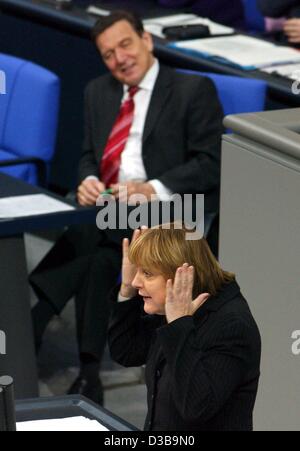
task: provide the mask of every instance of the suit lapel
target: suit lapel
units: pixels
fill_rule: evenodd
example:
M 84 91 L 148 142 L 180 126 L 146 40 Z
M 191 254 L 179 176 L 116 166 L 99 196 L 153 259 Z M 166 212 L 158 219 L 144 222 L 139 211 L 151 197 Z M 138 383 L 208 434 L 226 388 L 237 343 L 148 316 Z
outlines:
M 123 88 L 121 84 L 116 81 L 117 80 L 111 79 L 111 85 L 107 91 L 103 94 L 99 108 L 101 120 L 101 127 L 98 139 L 99 147 L 99 151 L 97 154 L 99 161 L 101 160 L 107 142 L 120 109 L 121 102 L 123 95 Z
M 103 93 L 99 107 L 99 117 L 101 117 L 101 129 L 99 129 L 99 135 L 97 139 L 98 144 L 97 148 L 99 149 L 97 153 L 98 162 L 100 161 L 103 155 L 104 150 L 115 121 L 118 115 L 123 95 L 123 86 L 112 77 L 109 87 L 105 93 Z M 159 74 L 152 95 L 146 119 L 143 137 L 143 145 L 152 131 L 157 121 L 166 101 L 171 94 L 172 74 L 172 70 L 165 67 L 161 66 Z
M 171 94 L 172 75 L 172 71 L 166 67 L 162 66 L 159 73 L 153 92 L 149 107 L 148 112 L 146 119 L 143 137 L 143 145 L 147 139 L 152 131 L 157 121 L 166 101 Z

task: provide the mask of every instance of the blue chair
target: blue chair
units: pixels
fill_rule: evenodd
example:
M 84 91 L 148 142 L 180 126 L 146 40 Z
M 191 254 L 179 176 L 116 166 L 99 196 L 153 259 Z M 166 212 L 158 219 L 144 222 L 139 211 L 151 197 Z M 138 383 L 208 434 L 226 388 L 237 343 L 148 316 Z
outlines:
M 233 114 L 237 114 L 263 111 L 265 108 L 267 85 L 265 81 L 247 78 L 209 73 L 190 71 L 184 70 L 180 70 L 180 72 L 209 77 L 215 84 L 221 104 L 222 104 L 225 116 Z
M 259 10 L 257 6 L 256 0 L 243 0 L 244 9 L 246 25 L 248 30 L 257 32 L 258 31 L 262 32 L 265 31 L 265 19 L 261 12 Z
M 57 76 L 51 72 L 31 62 L 0 53 L 0 69 L 2 76 L 2 93 L 0 93 L 0 171 L 35 185 L 44 183 L 47 179 L 55 148 L 59 106 L 60 82 Z

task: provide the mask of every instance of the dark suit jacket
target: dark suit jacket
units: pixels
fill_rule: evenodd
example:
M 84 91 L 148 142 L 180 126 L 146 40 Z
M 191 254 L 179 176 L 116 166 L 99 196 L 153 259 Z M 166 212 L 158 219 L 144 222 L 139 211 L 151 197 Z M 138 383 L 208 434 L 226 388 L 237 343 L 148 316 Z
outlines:
M 263 15 L 276 18 L 285 16 L 293 18 L 300 17 L 300 0 L 257 0 L 257 4 Z
M 178 73 L 169 68 L 162 66 L 155 86 L 149 108 L 144 131 L 143 141 L 142 156 L 148 180 L 157 179 L 173 192 L 180 194 L 205 194 L 206 210 L 218 210 L 218 202 L 220 171 L 220 154 L 223 113 L 213 83 L 206 78 Z M 79 176 L 80 182 L 89 175 L 99 176 L 99 167 L 106 143 L 118 113 L 123 95 L 123 86 L 109 74 L 90 82 L 85 95 L 85 138 L 82 156 L 79 167 Z
M 139 296 L 123 303 L 114 303 L 111 323 L 109 330 L 109 347 L 113 359 L 125 366 L 138 366 L 146 364 L 146 381 L 148 392 L 148 412 L 145 425 L 146 430 L 182 431 L 187 430 L 252 430 L 252 414 L 258 387 L 261 348 L 260 335 L 256 324 L 236 282 L 224 286 L 218 295 L 210 298 L 196 313 L 193 317 L 183 317 L 167 325 L 164 317 L 143 314 L 143 301 Z

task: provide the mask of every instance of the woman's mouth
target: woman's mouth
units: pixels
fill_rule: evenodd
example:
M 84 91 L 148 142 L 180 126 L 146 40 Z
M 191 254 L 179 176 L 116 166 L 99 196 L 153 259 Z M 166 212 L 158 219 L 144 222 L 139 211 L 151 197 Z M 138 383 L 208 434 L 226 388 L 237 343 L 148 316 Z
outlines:
M 144 301 L 147 300 L 151 299 L 151 297 L 149 296 L 144 295 L 140 293 L 139 293 L 141 297 L 142 297 Z
M 145 303 L 150 302 L 152 298 L 150 297 L 143 297 L 143 302 Z

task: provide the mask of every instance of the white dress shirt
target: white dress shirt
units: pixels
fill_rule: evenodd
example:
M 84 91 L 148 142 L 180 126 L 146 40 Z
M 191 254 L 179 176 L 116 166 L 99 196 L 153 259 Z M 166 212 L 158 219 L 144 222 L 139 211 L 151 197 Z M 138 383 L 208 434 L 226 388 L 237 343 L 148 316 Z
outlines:
M 133 122 L 130 131 L 129 136 L 124 149 L 121 155 L 121 161 L 119 175 L 119 183 L 130 181 L 146 182 L 147 177 L 142 157 L 142 142 L 146 119 L 153 91 L 159 72 L 159 63 L 156 58 L 154 63 L 145 76 L 139 85 L 139 91 L 135 94 L 134 99 L 135 106 Z M 153 187 L 160 200 L 169 200 L 172 194 L 170 190 L 157 179 L 148 181 Z M 128 94 L 129 86 L 124 85 L 124 94 L 122 99 L 122 103 L 128 99 L 129 93 Z

